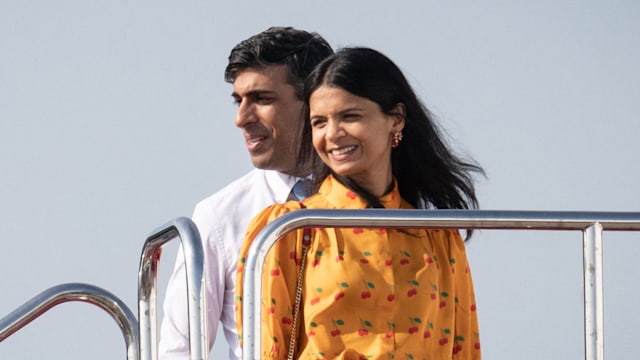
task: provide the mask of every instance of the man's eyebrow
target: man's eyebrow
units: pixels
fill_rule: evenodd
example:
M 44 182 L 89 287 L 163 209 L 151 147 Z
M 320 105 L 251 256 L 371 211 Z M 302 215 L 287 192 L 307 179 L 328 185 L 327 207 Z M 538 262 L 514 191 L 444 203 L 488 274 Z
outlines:
M 271 94 L 275 94 L 276 92 L 272 90 L 260 89 L 256 89 L 248 91 L 244 95 L 244 97 L 254 97 L 260 95 Z M 242 97 L 235 91 L 231 93 L 231 96 L 235 98 L 240 97 Z

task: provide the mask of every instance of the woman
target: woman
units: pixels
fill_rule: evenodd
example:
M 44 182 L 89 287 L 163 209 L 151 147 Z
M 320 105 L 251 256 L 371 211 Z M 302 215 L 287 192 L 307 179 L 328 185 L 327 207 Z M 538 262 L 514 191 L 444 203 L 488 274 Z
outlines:
M 474 292 L 462 238 L 456 230 L 361 228 L 313 228 L 308 251 L 303 248 L 301 237 L 303 230 L 290 233 L 277 242 L 267 257 L 263 274 L 262 315 L 262 358 L 286 358 L 290 342 L 294 341 L 295 359 L 385 359 L 390 358 L 437 359 L 480 359 L 480 349 Z M 478 207 L 471 176 L 473 172 L 482 172 L 481 168 L 454 155 L 441 138 L 437 127 L 397 66 L 380 52 L 366 48 L 345 48 L 321 63 L 309 77 L 305 86 L 305 98 L 309 113 L 302 132 L 301 159 L 308 159 L 311 143 L 315 151 L 312 177 L 317 181 L 318 192 L 304 201 L 272 205 L 254 219 L 247 232 L 241 254 L 241 268 L 252 240 L 267 223 L 281 215 L 302 208 L 362 209 L 367 208 L 444 208 L 461 209 Z M 301 263 L 304 268 L 302 280 L 302 297 L 298 316 L 295 310 L 296 279 Z M 237 320 L 241 334 L 242 306 L 241 292 L 237 298 Z M 242 290 L 242 271 L 238 270 L 237 290 Z M 299 325 L 292 330 L 295 316 Z

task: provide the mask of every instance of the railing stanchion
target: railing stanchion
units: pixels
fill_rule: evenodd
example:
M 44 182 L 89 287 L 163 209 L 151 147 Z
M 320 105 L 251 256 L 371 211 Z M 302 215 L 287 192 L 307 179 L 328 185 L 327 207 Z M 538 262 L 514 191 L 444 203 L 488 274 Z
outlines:
M 147 239 L 144 245 L 140 262 L 138 298 L 139 306 L 140 352 L 142 360 L 157 360 L 157 263 L 160 257 L 162 245 L 177 237 L 180 239 L 185 259 L 187 290 L 187 297 L 190 341 L 190 352 L 192 360 L 208 360 L 208 341 L 206 325 L 205 277 L 204 268 L 204 256 L 202 244 L 197 228 L 189 218 L 181 217 L 169 222 L 155 230 Z
M 584 279 L 585 348 L 585 360 L 604 360 L 604 334 L 603 275 L 603 258 L 602 249 L 603 245 L 602 234 L 603 227 L 600 223 L 596 222 L 584 230 L 583 235 Z

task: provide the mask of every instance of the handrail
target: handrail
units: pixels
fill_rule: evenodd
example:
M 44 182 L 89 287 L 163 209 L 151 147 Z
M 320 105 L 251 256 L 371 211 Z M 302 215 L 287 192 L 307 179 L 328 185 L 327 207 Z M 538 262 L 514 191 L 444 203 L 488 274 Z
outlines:
M 77 283 L 68 283 L 51 287 L 37 295 L 0 320 L 0 342 L 19 330 L 53 307 L 64 302 L 75 301 L 85 302 L 96 305 L 104 310 L 117 322 L 124 336 L 127 352 L 127 360 L 139 360 L 138 346 L 139 335 L 135 316 L 125 303 L 109 292 L 101 288 L 89 284 Z
M 206 326 L 206 316 L 204 259 L 202 243 L 196 226 L 189 218 L 181 217 L 168 222 L 151 233 L 145 242 L 140 260 L 138 297 L 139 309 L 140 349 L 141 360 L 157 360 L 157 264 L 161 255 L 161 247 L 169 241 L 177 237 L 181 240 L 182 247 L 185 259 L 188 305 L 189 330 L 190 338 L 190 352 L 192 360 L 208 360 L 208 344 Z
M 261 308 L 259 300 L 262 292 L 261 273 L 267 253 L 276 241 L 288 232 L 305 226 L 342 227 L 436 228 L 544 230 L 583 230 L 585 321 L 585 360 L 603 360 L 603 308 L 602 269 L 602 230 L 640 230 L 640 212 L 577 212 L 555 211 L 499 211 L 477 210 L 432 210 L 368 209 L 364 210 L 326 209 L 303 209 L 285 214 L 270 223 L 259 233 L 250 247 L 244 267 L 243 300 L 243 344 L 243 359 L 259 359 L 261 344 L 260 328 Z

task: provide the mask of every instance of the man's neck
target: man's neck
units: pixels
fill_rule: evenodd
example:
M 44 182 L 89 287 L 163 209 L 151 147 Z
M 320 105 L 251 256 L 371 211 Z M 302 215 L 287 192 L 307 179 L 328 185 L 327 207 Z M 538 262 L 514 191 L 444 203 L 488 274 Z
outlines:
M 291 170 L 287 171 L 278 171 L 282 173 L 293 177 L 302 178 L 308 177 L 311 173 L 311 166 L 309 161 L 305 166 L 300 167 L 296 166 Z

